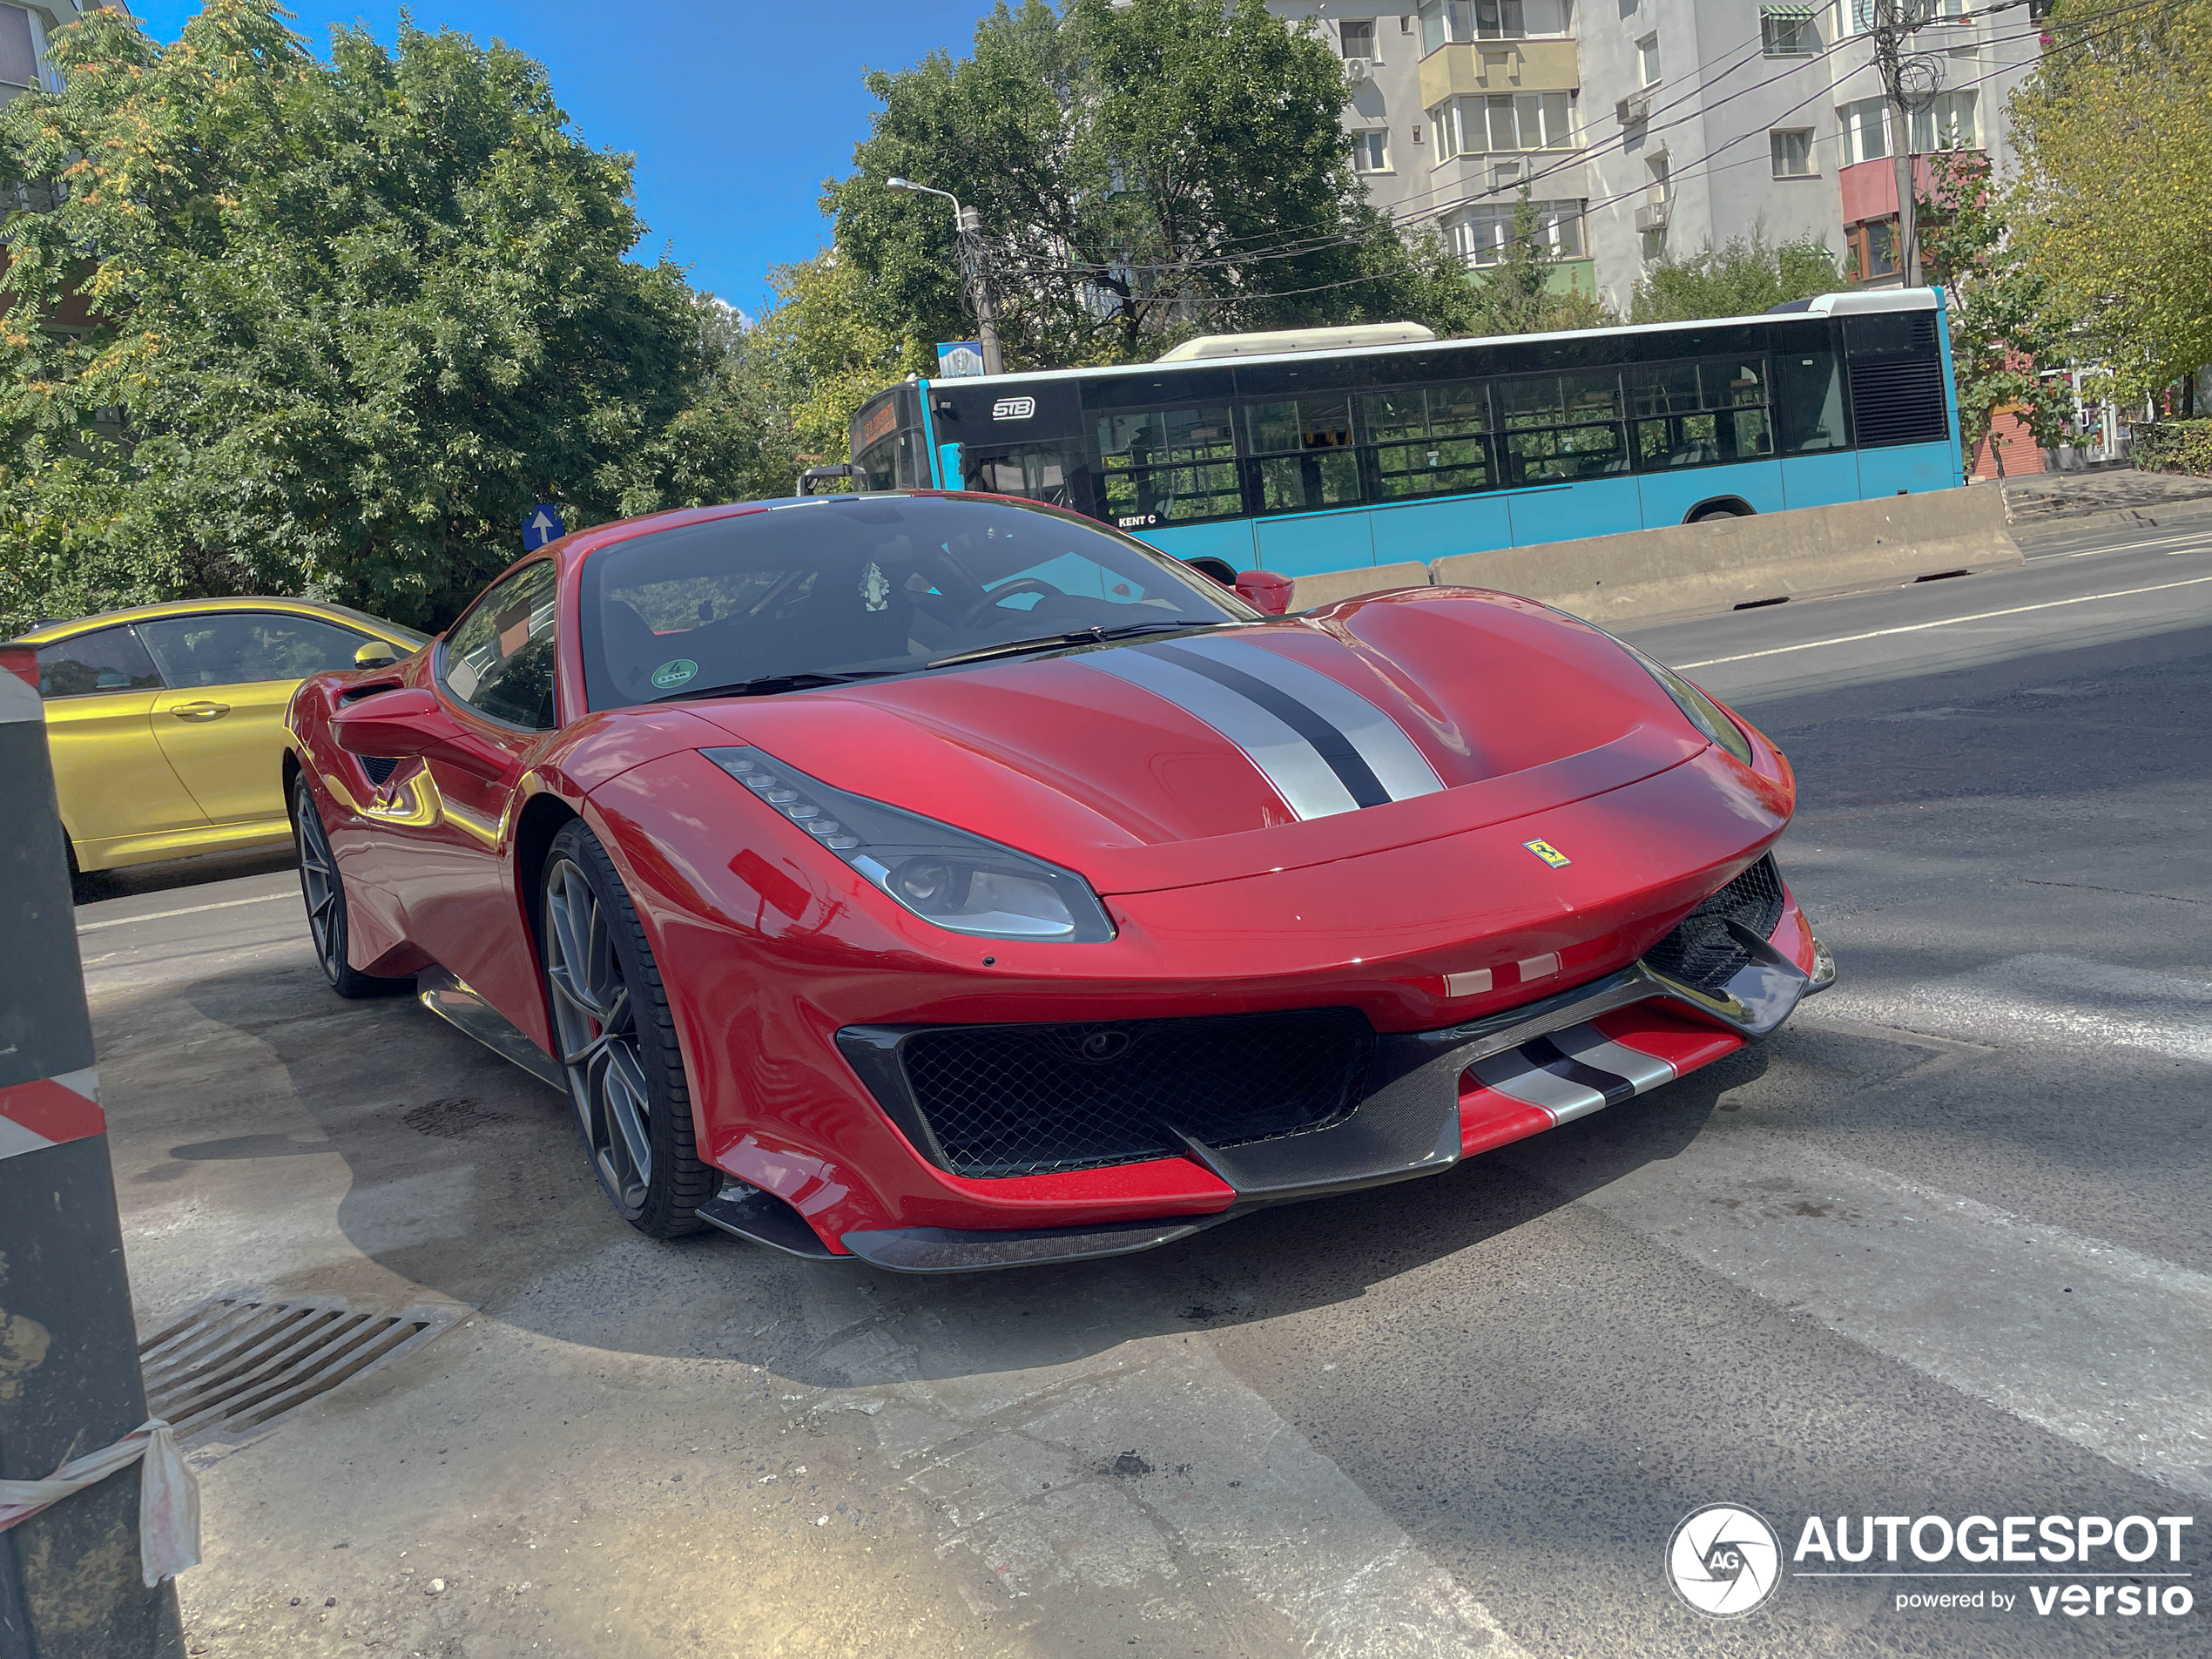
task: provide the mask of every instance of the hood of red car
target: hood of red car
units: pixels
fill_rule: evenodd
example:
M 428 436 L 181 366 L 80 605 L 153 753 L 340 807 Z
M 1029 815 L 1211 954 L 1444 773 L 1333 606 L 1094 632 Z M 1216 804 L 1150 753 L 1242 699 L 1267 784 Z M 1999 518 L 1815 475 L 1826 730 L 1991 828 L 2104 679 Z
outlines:
M 1644 671 L 1605 635 L 1522 599 L 1445 590 L 1390 595 L 1302 617 L 957 669 L 873 685 L 690 706 L 701 718 L 822 781 L 947 822 L 1082 872 L 1102 894 L 1185 886 L 1348 858 L 1507 819 L 1633 783 L 1696 755 L 1707 743 Z

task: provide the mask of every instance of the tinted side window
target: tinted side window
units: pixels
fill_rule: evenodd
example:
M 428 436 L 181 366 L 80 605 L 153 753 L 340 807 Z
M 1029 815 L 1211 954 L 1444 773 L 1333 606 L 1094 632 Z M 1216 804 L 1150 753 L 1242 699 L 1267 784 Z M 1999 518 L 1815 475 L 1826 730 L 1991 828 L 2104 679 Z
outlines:
M 556 725 L 554 685 L 556 579 L 553 563 L 543 559 L 523 568 L 489 590 L 455 628 L 446 644 L 442 673 L 447 689 L 460 700 L 496 719 L 537 730 L 550 730 Z
M 161 689 L 163 682 L 146 651 L 126 625 L 99 630 L 37 650 L 41 698 L 51 698 L 129 691 Z
M 138 624 L 138 632 L 170 687 L 179 688 L 303 678 L 313 673 L 354 667 L 353 656 L 367 640 L 366 636 L 319 620 L 276 613 L 236 612 L 173 617 Z
M 1784 454 L 1814 453 L 1850 448 L 1838 360 L 1831 351 L 1777 352 L 1773 361 L 1776 396 L 1775 413 L 1780 451 Z

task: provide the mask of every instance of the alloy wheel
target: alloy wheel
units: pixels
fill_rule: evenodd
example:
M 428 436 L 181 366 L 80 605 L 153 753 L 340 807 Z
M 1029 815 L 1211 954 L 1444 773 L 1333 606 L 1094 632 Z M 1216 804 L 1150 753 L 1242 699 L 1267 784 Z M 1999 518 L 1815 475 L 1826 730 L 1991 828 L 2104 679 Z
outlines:
M 334 986 L 346 972 L 346 918 L 343 890 L 330 844 L 311 797 L 304 788 L 300 792 L 297 817 L 300 872 L 309 927 L 320 966 Z
M 544 954 L 560 1058 L 568 1076 L 573 1104 L 600 1180 L 625 1215 L 643 1211 L 651 1176 L 651 1111 L 638 1040 L 636 1008 L 615 947 L 606 908 L 579 866 L 559 858 L 546 873 Z

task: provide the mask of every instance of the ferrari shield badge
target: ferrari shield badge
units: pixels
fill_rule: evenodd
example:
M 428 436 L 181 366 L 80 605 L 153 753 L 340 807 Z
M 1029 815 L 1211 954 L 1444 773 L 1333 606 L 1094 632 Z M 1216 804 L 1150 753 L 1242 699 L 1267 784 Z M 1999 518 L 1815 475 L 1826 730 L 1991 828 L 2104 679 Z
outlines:
M 656 669 L 651 677 L 652 685 L 658 689 L 665 690 L 675 688 L 686 683 L 698 673 L 698 665 L 694 660 L 678 658 L 664 664 Z
M 1554 869 L 1566 867 L 1572 862 L 1568 858 L 1546 840 L 1539 839 L 1523 842 L 1524 846 Z

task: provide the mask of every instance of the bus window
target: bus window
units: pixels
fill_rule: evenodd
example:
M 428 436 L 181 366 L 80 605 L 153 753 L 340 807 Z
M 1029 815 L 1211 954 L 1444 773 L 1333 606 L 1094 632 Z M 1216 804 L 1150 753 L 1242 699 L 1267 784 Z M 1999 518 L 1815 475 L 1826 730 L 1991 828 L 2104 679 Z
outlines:
M 1314 510 L 1359 502 L 1362 496 L 1357 455 L 1353 448 L 1351 404 L 1347 396 L 1258 401 L 1246 406 L 1247 440 L 1259 512 L 1270 514 Z
M 1590 370 L 1501 381 L 1497 388 L 1509 483 L 1523 485 L 1567 482 L 1629 471 L 1630 464 L 1623 423 L 1619 375 L 1613 370 Z
M 1632 415 L 1636 417 L 1635 439 L 1637 464 L 1642 470 L 1688 467 L 1756 459 L 1771 453 L 1763 362 L 1726 359 L 1701 362 L 1676 362 L 1631 368 L 1625 375 Z
M 1469 492 L 1491 488 L 1493 478 L 1487 435 L 1487 406 L 1483 387 L 1472 385 L 1386 392 L 1366 395 L 1361 401 L 1366 438 L 1372 449 L 1375 493 L 1379 500 Z
M 1029 498 L 1072 510 L 1087 511 L 1087 505 L 1075 497 L 1075 483 L 1082 468 L 1073 442 L 1049 442 L 965 452 L 962 487 L 973 490 Z
M 1838 359 L 1831 352 L 1778 352 L 1774 361 L 1774 415 L 1779 449 L 1783 454 L 1802 454 L 1844 449 L 1850 447 Z
M 1226 405 L 1101 415 L 1096 422 L 1104 520 L 1125 529 L 1240 516 L 1245 509 L 1238 479 L 1231 414 Z

